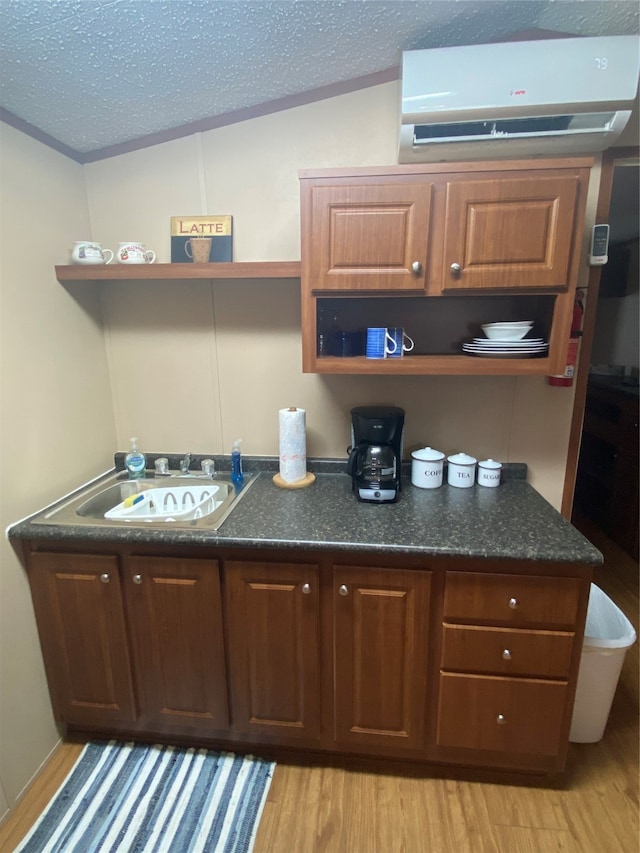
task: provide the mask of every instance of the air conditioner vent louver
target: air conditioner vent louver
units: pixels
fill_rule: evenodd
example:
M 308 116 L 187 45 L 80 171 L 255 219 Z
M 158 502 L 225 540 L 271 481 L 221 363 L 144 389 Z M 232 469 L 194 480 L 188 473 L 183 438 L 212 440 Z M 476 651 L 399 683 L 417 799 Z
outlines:
M 478 122 L 460 122 L 424 125 L 416 125 L 414 129 L 414 140 L 416 144 L 442 140 L 471 139 L 484 139 L 494 137 L 510 137 L 537 136 L 541 134 L 572 132 L 590 132 L 606 131 L 616 114 L 610 112 L 577 116 L 569 115 L 489 120 Z

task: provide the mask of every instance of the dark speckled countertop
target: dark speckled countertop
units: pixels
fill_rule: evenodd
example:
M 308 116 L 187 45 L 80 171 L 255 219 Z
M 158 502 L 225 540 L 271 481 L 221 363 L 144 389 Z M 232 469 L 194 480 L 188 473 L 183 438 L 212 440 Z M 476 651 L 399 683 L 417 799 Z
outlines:
M 280 489 L 271 480 L 277 463 L 272 460 L 245 458 L 245 470 L 262 472 L 217 532 L 204 529 L 182 530 L 157 528 L 65 526 L 34 523 L 37 513 L 9 528 L 9 538 L 194 545 L 217 545 L 227 547 L 270 547 L 300 549 L 324 549 L 389 553 L 499 558 L 601 564 L 603 555 L 526 481 L 526 465 L 504 465 L 502 482 L 498 488 L 474 487 L 461 490 L 447 485 L 429 491 L 411 486 L 409 466 L 403 466 L 403 486 L 398 503 L 377 505 L 358 502 L 351 491 L 351 479 L 344 472 L 344 462 L 308 460 L 308 469 L 316 474 L 316 482 L 304 489 Z M 121 457 L 116 454 L 116 467 L 120 467 Z

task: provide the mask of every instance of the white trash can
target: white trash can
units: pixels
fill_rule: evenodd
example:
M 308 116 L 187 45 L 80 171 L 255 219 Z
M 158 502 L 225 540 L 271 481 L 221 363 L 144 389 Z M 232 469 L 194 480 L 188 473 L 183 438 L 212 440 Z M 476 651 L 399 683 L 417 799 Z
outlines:
M 596 584 L 591 584 L 584 639 L 578 676 L 576 695 L 569 740 L 575 743 L 594 743 L 602 740 L 627 649 L 636 641 L 636 633 L 632 624 L 611 599 Z

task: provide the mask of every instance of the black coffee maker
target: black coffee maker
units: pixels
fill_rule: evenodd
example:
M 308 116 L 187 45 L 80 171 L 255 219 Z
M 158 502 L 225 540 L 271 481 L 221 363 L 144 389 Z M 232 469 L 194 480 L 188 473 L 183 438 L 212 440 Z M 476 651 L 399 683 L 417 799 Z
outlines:
M 351 409 L 351 437 L 352 441 L 347 466 L 347 473 L 353 478 L 352 487 L 358 499 L 365 502 L 381 503 L 397 501 L 401 486 L 401 467 L 403 443 L 404 409 L 392 406 L 362 406 Z

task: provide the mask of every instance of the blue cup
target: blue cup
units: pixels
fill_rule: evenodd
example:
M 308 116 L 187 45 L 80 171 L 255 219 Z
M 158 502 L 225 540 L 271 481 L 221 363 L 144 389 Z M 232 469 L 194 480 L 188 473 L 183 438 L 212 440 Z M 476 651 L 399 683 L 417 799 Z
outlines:
M 396 346 L 394 351 L 389 353 L 388 357 L 393 358 L 399 358 L 403 356 L 405 352 L 410 352 L 414 347 L 414 341 L 407 335 L 402 327 L 391 327 L 387 329 L 387 331 L 393 340 Z
M 388 357 L 396 352 L 397 345 L 385 327 L 371 327 L 367 329 L 366 350 L 366 358 L 382 359 Z
M 335 341 L 334 354 L 338 357 L 346 357 L 361 356 L 364 352 L 364 337 L 362 331 L 350 332 L 340 331 L 335 333 Z

